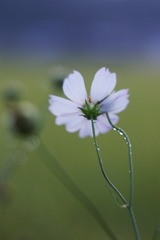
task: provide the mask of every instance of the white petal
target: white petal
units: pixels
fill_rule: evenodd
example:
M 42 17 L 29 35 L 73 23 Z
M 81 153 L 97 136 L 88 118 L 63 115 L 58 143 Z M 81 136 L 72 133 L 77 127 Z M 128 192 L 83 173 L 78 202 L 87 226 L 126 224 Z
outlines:
M 95 122 L 95 127 L 96 127 L 98 132 L 101 133 L 106 133 L 112 129 L 112 127 L 108 121 L 108 120 L 105 114 L 100 115 L 97 119 L 96 124 Z M 116 124 L 117 123 L 119 119 L 117 115 L 110 114 L 109 116 L 113 124 Z
M 112 127 L 108 121 L 108 120 L 105 114 L 101 114 L 94 122 L 95 134 L 97 136 L 101 133 L 106 133 L 112 129 Z M 88 136 L 93 137 L 93 133 L 92 129 L 91 120 L 88 120 L 84 118 L 83 122 L 81 122 L 81 127 L 79 132 L 79 136 L 82 138 L 86 137 Z M 119 118 L 117 115 L 113 114 L 109 114 L 110 119 L 113 124 L 116 124 L 118 122 Z
M 87 94 L 83 78 L 81 74 L 79 72 L 75 71 L 67 77 L 64 81 L 63 86 L 63 91 L 66 96 L 71 100 L 74 102 L 81 104 L 84 104 L 85 100 L 86 98 L 87 100 Z
M 91 136 L 92 138 L 93 134 L 92 131 L 91 120 L 85 119 L 84 117 L 83 123 L 79 132 L 79 137 L 83 138 L 89 136 Z
M 104 68 L 101 68 L 95 75 L 92 83 L 91 88 L 90 94 L 91 100 L 93 103 L 97 103 L 95 102 L 100 101 L 106 97 L 111 94 L 111 93 L 115 87 L 116 83 L 116 77 L 115 73 L 110 73 L 108 69 Z
M 120 118 L 116 115 L 111 113 L 110 112 L 109 117 L 111 121 L 114 125 L 118 123 L 119 119 Z M 109 122 L 108 121 L 108 123 L 109 123 Z
M 49 109 L 51 113 L 55 115 L 56 116 L 57 116 L 70 113 L 74 113 L 78 111 L 79 113 L 79 109 L 77 108 L 81 105 L 78 105 L 67 99 L 59 97 L 52 95 L 50 95 L 49 103 L 50 103 Z
M 77 117 L 77 113 L 74 113 L 70 114 L 65 114 L 57 116 L 55 122 L 58 126 L 59 125 L 67 124 L 71 121 L 73 121 L 71 120 L 75 118 L 73 117 Z
M 107 112 L 118 113 L 124 110 L 127 106 L 129 102 L 128 96 L 129 98 L 128 89 L 123 89 L 111 94 L 108 98 L 104 100 L 101 108 L 101 112 Z
M 111 127 L 109 123 L 105 114 L 101 115 L 97 118 L 97 120 L 95 124 L 95 128 L 96 127 L 98 132 L 101 133 L 105 133 L 109 131 L 110 129 L 111 131 Z
M 72 133 L 80 130 L 81 127 L 83 123 L 84 119 L 84 118 L 81 114 L 81 112 L 76 113 L 63 115 L 56 117 L 55 123 L 58 125 L 64 125 L 62 124 L 66 125 L 66 129 L 68 132 L 72 132 Z
M 72 117 L 71 121 L 68 121 L 67 125 L 66 123 L 66 130 L 69 132 L 75 132 L 80 130 L 83 124 L 84 120 L 85 120 L 83 116 L 76 116 Z

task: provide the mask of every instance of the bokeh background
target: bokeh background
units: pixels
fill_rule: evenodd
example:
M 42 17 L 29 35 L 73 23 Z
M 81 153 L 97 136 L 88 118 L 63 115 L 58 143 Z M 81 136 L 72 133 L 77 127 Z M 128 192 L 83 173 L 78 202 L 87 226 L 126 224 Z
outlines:
M 5 240 L 58 240 L 87 239 L 98 240 L 109 239 L 101 227 L 70 190 L 66 186 L 66 181 L 58 171 L 54 162 L 56 157 L 58 162 L 78 186 L 94 204 L 119 238 L 129 240 L 134 239 L 132 229 L 127 210 L 118 207 L 107 190 L 99 168 L 92 138 L 79 139 L 77 133 L 73 134 L 67 133 L 63 127 L 59 127 L 54 124 L 54 117 L 48 111 L 48 94 L 62 95 L 61 86 L 63 80 L 74 68 L 84 75 L 88 92 L 94 75 L 100 67 L 105 66 L 117 74 L 118 83 L 116 89 L 129 88 L 130 92 L 130 103 L 126 111 L 120 114 L 120 121 L 118 125 L 128 133 L 133 145 L 133 158 L 135 179 L 134 202 L 134 208 L 142 239 L 148 240 L 152 238 L 155 228 L 160 225 L 160 177 L 159 170 L 160 166 L 159 127 L 160 112 L 159 110 L 160 100 L 159 96 L 160 84 L 160 5 L 159 1 L 83 0 L 61 0 L 57 1 L 51 0 L 13 0 L 0 0 L 0 111 L 1 115 L 0 124 L 0 239 Z M 128 164 L 127 159 L 127 148 L 122 137 L 112 131 L 97 138 L 100 146 L 106 170 L 109 176 L 127 197 L 129 190 Z

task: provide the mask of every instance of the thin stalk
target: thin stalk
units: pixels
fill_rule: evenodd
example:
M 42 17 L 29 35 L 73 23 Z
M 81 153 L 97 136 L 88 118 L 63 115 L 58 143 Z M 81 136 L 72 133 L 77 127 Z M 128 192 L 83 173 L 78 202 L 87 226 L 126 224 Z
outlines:
M 101 171 L 103 175 L 103 176 L 107 183 L 114 191 L 119 197 L 122 201 L 124 205 L 128 206 L 128 202 L 127 201 L 123 195 L 121 193 L 110 180 L 106 173 L 104 168 L 102 159 L 100 155 L 100 150 L 98 145 L 97 142 L 95 133 L 94 120 L 91 118 L 92 129 L 93 135 L 94 144 L 95 146 L 98 159 Z
M 70 190 L 69 191 L 82 205 L 90 214 L 101 227 L 104 231 L 109 237 L 110 239 L 114 240 L 118 240 L 111 228 L 94 204 L 88 197 L 78 186 L 74 181 L 67 173 L 64 169 L 56 159 L 48 150 L 44 143 L 41 140 L 41 144 L 39 148 L 41 158 L 45 159 L 44 160 L 43 162 L 48 168 L 58 179 L 63 185 L 66 189 Z
M 107 112 L 106 114 L 107 118 L 109 122 L 113 129 L 117 131 L 120 135 L 122 135 L 126 142 L 128 147 L 128 154 L 129 168 L 130 184 L 130 188 L 129 203 L 127 208 L 128 208 L 129 213 L 133 227 L 135 235 L 135 239 L 138 240 L 140 240 L 140 236 L 138 228 L 135 217 L 133 209 L 133 196 L 134 186 L 133 171 L 132 154 L 132 145 L 130 140 L 126 132 L 122 129 L 116 126 L 112 123 L 108 114 Z
M 108 113 L 106 113 L 107 118 L 109 122 L 113 129 L 114 130 L 118 132 L 119 134 L 123 136 L 127 144 L 128 148 L 128 152 L 129 168 L 130 184 L 130 191 L 129 202 L 129 206 L 132 206 L 133 200 L 134 183 L 133 174 L 133 170 L 132 155 L 132 147 L 131 142 L 126 132 L 122 129 L 114 125 L 113 124 L 110 119 Z

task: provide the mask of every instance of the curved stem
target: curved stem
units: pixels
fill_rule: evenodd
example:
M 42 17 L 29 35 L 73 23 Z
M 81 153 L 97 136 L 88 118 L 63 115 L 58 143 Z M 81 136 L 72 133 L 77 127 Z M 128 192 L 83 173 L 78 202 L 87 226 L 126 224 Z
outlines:
M 118 240 L 114 233 L 108 224 L 104 219 L 103 217 L 94 204 L 76 184 L 72 179 L 66 172 L 64 169 L 56 159 L 48 150 L 44 143 L 41 140 L 41 145 L 39 149 L 41 158 L 42 157 L 45 158 L 45 161 L 43 161 L 47 166 L 49 170 L 53 171 L 52 172 L 60 181 L 72 194 L 86 209 L 101 227 L 108 236 L 113 240 Z
M 131 142 L 126 132 L 122 129 L 116 126 L 112 123 L 108 114 L 107 112 L 106 114 L 107 118 L 110 124 L 114 130 L 116 130 L 119 134 L 123 136 L 127 144 L 128 148 L 128 153 L 129 167 L 130 185 L 130 191 L 129 202 L 128 209 L 131 219 L 131 220 L 133 227 L 135 235 L 136 240 L 140 240 L 140 236 L 138 228 L 135 217 L 133 209 L 133 194 L 134 186 L 133 175 L 133 171 L 132 154 L 132 147 Z
M 114 191 L 119 197 L 126 206 L 128 206 L 128 202 L 127 201 L 121 193 L 110 180 L 106 173 L 104 168 L 102 159 L 100 155 L 100 150 L 96 140 L 95 130 L 94 123 L 93 119 L 91 117 L 92 130 L 93 134 L 93 138 L 95 146 L 98 159 L 100 166 L 103 176 L 107 183 Z
M 108 113 L 106 113 L 107 118 L 111 126 L 112 126 L 113 130 L 116 130 L 119 134 L 123 136 L 128 146 L 128 152 L 129 168 L 130 184 L 130 191 L 129 202 L 129 206 L 132 206 L 133 200 L 134 183 L 133 174 L 133 170 L 132 155 L 132 147 L 131 142 L 126 132 L 122 129 L 114 125 L 113 124 L 110 119 Z

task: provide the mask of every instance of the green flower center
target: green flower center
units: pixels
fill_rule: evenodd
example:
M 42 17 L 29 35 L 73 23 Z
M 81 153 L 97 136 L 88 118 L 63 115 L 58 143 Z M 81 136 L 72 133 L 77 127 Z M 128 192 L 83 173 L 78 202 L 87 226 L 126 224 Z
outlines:
M 99 103 L 94 104 L 90 102 L 92 101 L 91 100 L 89 96 L 88 100 L 89 101 L 85 100 L 85 104 L 82 108 L 78 108 L 82 111 L 84 117 L 88 119 L 89 120 L 91 119 L 96 120 L 99 115 L 101 114 L 99 110 L 100 110 Z

